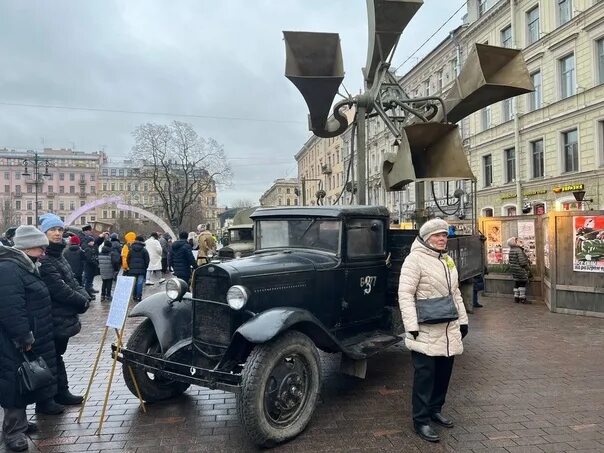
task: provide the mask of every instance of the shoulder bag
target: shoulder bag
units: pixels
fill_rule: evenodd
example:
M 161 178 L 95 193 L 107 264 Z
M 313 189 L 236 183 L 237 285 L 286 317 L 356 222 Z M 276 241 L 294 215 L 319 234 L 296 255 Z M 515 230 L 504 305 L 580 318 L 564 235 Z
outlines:
M 53 374 L 44 360 L 41 356 L 39 356 L 33 360 L 29 358 L 27 354 L 23 352 L 24 361 L 18 369 L 19 383 L 22 394 L 36 391 L 51 384 L 54 378 Z
M 425 299 L 416 299 L 417 322 L 421 324 L 436 324 L 449 322 L 458 319 L 459 315 L 455 304 L 451 290 L 450 275 L 446 266 L 443 262 L 449 295 L 445 296 Z

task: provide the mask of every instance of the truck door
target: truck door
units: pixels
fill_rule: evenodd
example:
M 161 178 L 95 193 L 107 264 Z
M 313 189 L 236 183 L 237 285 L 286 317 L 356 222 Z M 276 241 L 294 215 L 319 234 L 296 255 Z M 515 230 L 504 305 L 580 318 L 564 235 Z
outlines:
M 346 227 L 345 249 L 346 259 L 344 302 L 342 316 L 342 325 L 347 326 L 358 324 L 362 325 L 374 322 L 381 317 L 385 301 L 385 296 L 387 284 L 387 276 L 385 242 L 385 224 L 384 219 L 352 219 L 347 222 Z

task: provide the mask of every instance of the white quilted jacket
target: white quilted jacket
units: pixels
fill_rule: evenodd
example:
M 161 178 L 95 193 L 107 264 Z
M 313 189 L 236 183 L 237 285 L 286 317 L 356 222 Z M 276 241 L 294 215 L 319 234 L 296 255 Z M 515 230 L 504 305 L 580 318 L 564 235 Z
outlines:
M 399 302 L 406 334 L 405 343 L 408 349 L 432 356 L 451 356 L 460 354 L 464 351 L 459 325 L 468 324 L 468 319 L 459 289 L 458 280 L 458 273 L 453 261 L 449 256 L 428 248 L 425 244 L 416 239 L 411 248 L 411 252 L 404 261 L 401 271 L 398 290 Z M 415 300 L 434 298 L 448 295 L 449 291 L 445 272 L 449 272 L 451 285 L 451 291 L 458 310 L 459 319 L 448 323 L 432 324 L 418 324 L 417 319 Z M 418 330 L 419 334 L 415 340 L 409 332 Z

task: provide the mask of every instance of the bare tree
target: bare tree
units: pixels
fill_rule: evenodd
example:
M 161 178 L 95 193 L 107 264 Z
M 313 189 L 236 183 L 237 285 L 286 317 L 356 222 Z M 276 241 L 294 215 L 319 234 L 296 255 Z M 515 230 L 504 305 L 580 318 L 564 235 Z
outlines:
M 223 146 L 213 139 L 200 137 L 189 123 L 175 121 L 167 125 L 148 123 L 138 126 L 133 133 L 135 144 L 130 155 L 133 159 L 142 162 L 141 177 L 151 181 L 154 189 L 159 196 L 165 217 L 176 231 L 180 230 L 184 219 L 193 206 L 198 204 L 201 194 L 215 192 L 216 184 L 229 182 L 232 174 L 230 166 L 227 162 Z
M 14 227 L 19 226 L 20 218 L 10 199 L 0 200 L 0 235 L 10 227 Z

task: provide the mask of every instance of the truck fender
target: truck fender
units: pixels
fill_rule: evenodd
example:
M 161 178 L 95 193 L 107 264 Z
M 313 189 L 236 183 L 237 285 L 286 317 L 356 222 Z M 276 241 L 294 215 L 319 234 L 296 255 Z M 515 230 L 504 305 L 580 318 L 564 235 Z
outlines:
M 299 331 L 311 338 L 318 348 L 327 352 L 339 352 L 343 349 L 335 337 L 331 335 L 318 319 L 306 310 L 295 308 L 286 307 L 268 310 L 255 316 L 240 326 L 233 336 L 230 344 L 217 369 L 230 369 L 234 364 L 244 362 L 255 344 L 261 344 L 269 341 L 285 331 L 290 329 Z
M 162 352 L 166 355 L 173 346 L 178 344 L 178 349 L 192 343 L 192 300 L 186 296 L 181 300 L 171 303 L 166 294 L 162 292 L 149 296 L 137 304 L 129 313 L 129 317 L 145 317 L 149 318 L 153 325 L 161 347 Z

